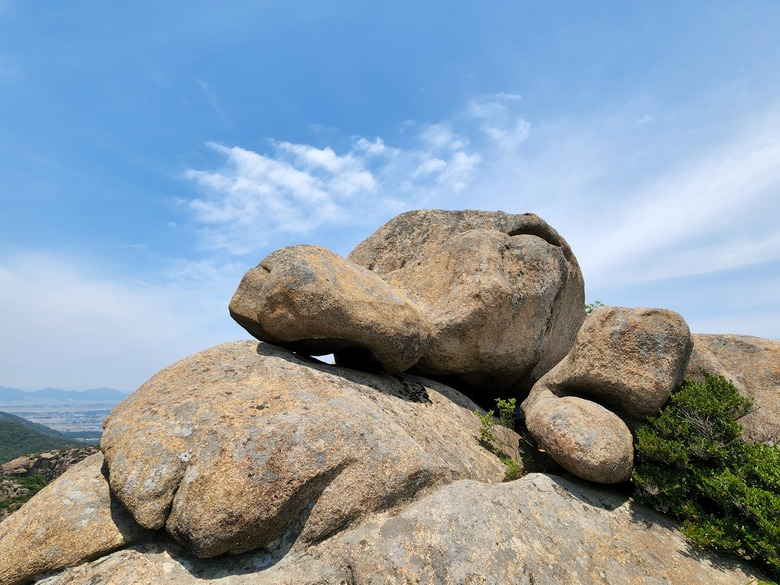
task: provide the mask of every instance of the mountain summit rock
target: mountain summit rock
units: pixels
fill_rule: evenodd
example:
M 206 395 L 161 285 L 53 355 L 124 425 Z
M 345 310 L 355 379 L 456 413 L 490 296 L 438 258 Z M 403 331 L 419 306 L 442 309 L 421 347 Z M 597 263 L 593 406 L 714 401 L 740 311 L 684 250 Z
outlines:
M 776 413 L 780 384 L 777 345 L 769 340 L 692 336 L 682 317 L 668 310 L 602 307 L 586 319 L 582 275 L 570 247 L 554 229 L 535 215 L 496 212 L 423 210 L 405 213 L 390 221 L 344 258 L 317 246 L 295 246 L 272 253 L 244 277 L 230 305 L 231 314 L 260 341 L 239 341 L 212 347 L 163 369 L 114 409 L 105 423 L 100 452 L 73 467 L 0 524 L 0 582 L 14 585 L 32 582 L 49 585 L 168 583 L 221 585 L 459 583 L 745 584 L 766 578 L 743 563 L 691 548 L 673 521 L 631 501 L 626 494 L 601 484 L 625 480 L 632 468 L 632 425 L 660 408 L 671 389 L 695 363 L 716 367 L 748 388 L 759 382 L 756 402 Z M 484 414 L 494 396 L 522 401 L 530 431 L 562 468 L 529 460 L 538 453 L 529 440 Z M 756 417 L 750 432 L 769 437 L 780 428 L 777 417 Z M 332 352 L 337 364 L 326 364 L 311 356 Z M 524 476 L 506 482 L 520 468 Z

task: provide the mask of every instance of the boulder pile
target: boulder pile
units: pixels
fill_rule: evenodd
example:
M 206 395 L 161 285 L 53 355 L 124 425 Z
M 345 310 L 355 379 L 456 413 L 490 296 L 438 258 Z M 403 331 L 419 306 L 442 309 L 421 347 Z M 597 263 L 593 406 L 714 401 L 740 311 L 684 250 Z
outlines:
M 334 354 L 337 365 L 380 368 L 390 373 L 407 370 L 483 394 L 496 390 L 527 389 L 566 355 L 584 319 L 584 281 L 576 259 L 566 241 L 548 224 L 533 214 L 512 215 L 501 212 L 424 210 L 402 213 L 356 247 L 345 259 L 317 246 L 295 246 L 274 252 L 246 274 L 230 304 L 230 313 L 253 337 L 311 355 Z
M 586 318 L 583 278 L 571 248 L 555 230 L 535 215 L 496 212 L 423 210 L 401 214 L 356 247 L 346 259 L 318 246 L 292 246 L 272 253 L 245 274 L 230 304 L 230 313 L 256 340 L 221 344 L 165 368 L 114 409 L 106 421 L 99 452 L 73 467 L 0 524 L 0 582 L 12 585 L 37 581 L 48 585 L 164 583 L 276 584 L 481 583 L 745 583 L 763 577 L 745 565 L 690 549 L 672 522 L 597 484 L 624 482 L 633 463 L 632 428 L 662 406 L 675 386 L 698 365 L 739 380 L 770 413 L 754 417 L 750 432 L 757 437 L 777 436 L 780 342 L 730 336 L 692 336 L 683 318 L 669 310 L 602 307 Z M 519 399 L 532 438 L 564 468 L 560 473 L 530 473 L 507 483 L 508 469 L 521 466 L 530 446 L 510 428 L 488 425 L 477 404 L 489 407 L 494 396 Z M 334 354 L 335 364 L 323 363 L 312 356 Z

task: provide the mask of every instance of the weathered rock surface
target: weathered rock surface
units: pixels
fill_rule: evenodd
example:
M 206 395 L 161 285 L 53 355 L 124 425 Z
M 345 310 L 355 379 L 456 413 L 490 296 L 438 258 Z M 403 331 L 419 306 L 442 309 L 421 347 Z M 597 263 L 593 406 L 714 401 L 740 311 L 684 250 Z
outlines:
M 562 467 L 580 478 L 595 482 L 607 484 L 624 482 L 630 477 L 634 460 L 633 437 L 626 425 L 617 415 L 598 404 L 589 400 L 568 396 L 560 398 L 548 392 L 538 394 L 534 403 L 525 410 L 527 428 L 541 447 Z
M 181 361 L 157 374 L 114 410 L 105 423 L 101 446 L 108 463 L 112 489 L 142 527 L 166 530 L 201 558 L 262 548 L 275 550 L 295 541 L 297 547 L 317 542 L 351 525 L 370 512 L 391 508 L 435 487 L 464 477 L 488 482 L 503 480 L 506 466 L 479 444 L 479 421 L 472 411 L 476 406 L 451 388 L 422 379 L 358 372 L 302 358 L 276 346 L 251 342 L 226 343 Z M 510 454 L 517 454 L 518 435 L 501 428 Z
M 426 350 L 430 339 L 430 326 L 418 307 L 400 291 L 390 286 L 375 274 L 322 247 L 306 245 L 295 245 L 275 251 L 246 273 L 230 303 L 230 315 L 250 333 L 258 339 L 311 355 L 342 353 L 346 361 L 354 352 L 372 357 L 386 372 L 395 373 L 406 370 L 416 363 Z
M 89 457 L 43 489 L 19 510 L 0 523 L 0 583 L 7 585 L 30 582 L 33 577 L 83 563 L 127 545 L 140 541 L 148 536 L 110 495 L 108 483 L 102 472 L 104 461 L 102 454 L 98 453 Z
M 693 350 L 685 377 L 695 378 L 699 377 L 701 368 L 712 374 L 721 375 L 732 381 L 742 394 L 752 399 L 754 410 L 738 421 L 743 425 L 745 438 L 751 441 L 780 443 L 780 341 L 740 335 L 720 335 L 694 334 L 693 339 Z
M 396 514 L 374 514 L 360 525 L 297 555 L 291 554 L 279 560 L 260 552 L 208 560 L 191 559 L 175 544 L 163 542 L 132 547 L 41 582 L 47 585 L 164 583 L 189 584 L 218 582 L 223 585 L 318 584 L 376 585 L 405 583 L 434 584 L 522 584 L 526 585 L 597 584 L 622 585 L 643 584 L 742 585 L 763 577 L 737 562 L 692 549 L 669 519 L 628 501 L 626 497 L 554 476 L 532 474 L 516 481 L 494 485 L 462 480 L 443 487 Z
M 565 240 L 543 220 L 532 214 L 513 215 L 501 212 L 422 210 L 399 215 L 357 246 L 347 258 L 371 270 L 391 285 L 404 292 L 420 306 L 432 327 L 431 343 L 413 371 L 426 375 L 450 376 L 446 379 L 485 389 L 523 385 L 527 388 L 567 353 L 585 316 L 583 278 L 575 257 Z
M 582 327 L 569 354 L 534 385 L 528 397 L 522 404 L 528 429 L 543 448 L 567 470 L 582 478 L 603 483 L 617 483 L 629 479 L 633 462 L 633 444 L 626 422 L 632 425 L 657 412 L 668 398 L 673 388 L 682 381 L 692 345 L 689 327 L 678 313 L 662 309 L 632 309 L 617 307 L 601 307 L 594 310 Z M 565 402 L 563 397 L 576 397 Z

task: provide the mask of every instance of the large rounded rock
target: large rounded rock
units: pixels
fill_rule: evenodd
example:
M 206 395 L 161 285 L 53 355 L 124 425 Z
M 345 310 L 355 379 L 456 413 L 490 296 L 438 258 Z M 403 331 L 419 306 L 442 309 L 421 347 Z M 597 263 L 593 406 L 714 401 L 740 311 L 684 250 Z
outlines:
M 85 583 L 187 585 L 215 583 L 222 585 L 344 585 L 421 583 L 549 585 L 578 584 L 630 585 L 634 584 L 743 585 L 767 578 L 743 563 L 712 553 L 694 549 L 670 519 L 632 502 L 626 497 L 551 475 L 532 474 L 510 483 L 486 484 L 469 480 L 454 482 L 413 503 L 399 513 L 372 515 L 359 525 L 300 554 L 274 559 L 261 552 L 203 560 L 193 559 L 177 546 L 164 542 L 133 547 L 45 580 L 39 585 L 81 585 Z
M 529 430 L 538 442 L 567 470 L 583 478 L 604 483 L 614 483 L 627 480 L 630 475 L 633 458 L 633 447 L 627 423 L 632 426 L 660 410 L 676 385 L 682 381 L 692 346 L 689 328 L 680 315 L 666 309 L 632 309 L 617 307 L 602 307 L 593 311 L 582 327 L 569 354 L 535 384 L 522 406 Z
M 385 371 L 395 373 L 406 370 L 417 362 L 427 347 L 430 337 L 430 326 L 418 308 L 400 291 L 393 288 L 369 271 L 324 248 L 307 245 L 297 245 L 275 251 L 246 273 L 229 305 L 231 316 L 250 333 L 258 339 L 311 355 L 340 354 L 344 360 L 370 356 Z
M 104 459 L 98 452 L 72 468 L 38 493 L 20 509 L 0 523 L 0 584 L 9 585 L 31 582 L 36 576 L 83 563 L 149 537 L 110 494 L 108 483 L 103 473 Z
M 473 415 L 474 404 L 449 387 L 417 378 L 363 373 L 303 359 L 282 348 L 251 342 L 234 342 L 212 348 L 161 371 L 116 408 L 106 421 L 101 446 L 109 465 L 111 488 L 143 527 L 166 530 L 200 558 L 228 552 L 238 553 L 262 547 L 271 550 L 314 543 L 347 527 L 372 511 L 391 508 L 425 491 L 460 478 L 500 481 L 506 473 L 504 464 L 479 444 L 479 420 Z M 509 454 L 515 455 L 519 437 L 507 429 L 502 430 Z
M 685 377 L 700 378 L 702 369 L 714 375 L 721 375 L 733 382 L 742 395 L 753 400 L 753 409 L 738 421 L 744 428 L 744 437 L 750 441 L 780 443 L 780 341 L 741 335 L 721 335 L 693 334 L 693 350 Z
M 535 391 L 546 388 L 558 396 L 574 395 L 595 401 L 611 409 L 629 421 L 643 421 L 647 416 L 657 413 L 667 400 L 672 390 L 683 380 L 692 346 L 691 334 L 687 324 L 678 313 L 665 309 L 601 307 L 594 310 L 583 325 L 569 354 L 546 376 L 540 381 Z
M 357 246 L 347 258 L 371 270 L 397 289 L 402 290 L 420 306 L 432 326 L 431 343 L 413 370 L 422 374 L 439 376 L 483 390 L 528 387 L 567 353 L 585 316 L 583 278 L 575 257 L 565 240 L 543 220 L 532 214 L 514 215 L 501 212 L 422 210 L 399 215 Z

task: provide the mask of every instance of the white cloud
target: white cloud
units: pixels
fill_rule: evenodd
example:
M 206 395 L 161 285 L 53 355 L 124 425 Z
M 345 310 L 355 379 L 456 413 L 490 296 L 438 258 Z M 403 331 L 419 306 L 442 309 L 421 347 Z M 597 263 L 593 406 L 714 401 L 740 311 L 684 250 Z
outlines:
M 528 139 L 531 127 L 530 123 L 519 117 L 508 128 L 486 123 L 481 126 L 481 130 L 491 139 L 496 143 L 499 148 L 506 149 L 515 149 Z
M 455 152 L 448 164 L 445 165 L 436 179 L 438 183 L 446 187 L 452 188 L 456 192 L 461 191 L 467 187 L 471 176 L 480 162 L 480 156 L 477 154 L 470 155 L 463 152 Z
M 615 197 L 610 213 L 599 222 L 599 237 L 588 252 L 592 256 L 590 267 L 594 275 L 604 276 L 611 272 L 620 274 L 619 279 L 644 280 L 720 270 L 759 263 L 780 260 L 780 230 L 775 219 L 780 216 L 780 122 L 775 116 L 762 119 L 760 131 L 751 123 L 744 132 L 678 163 L 677 168 L 648 182 L 645 186 L 619 200 Z
M 429 175 L 433 173 L 441 173 L 447 168 L 447 164 L 444 160 L 437 158 L 431 158 L 424 161 L 412 172 L 411 177 L 413 179 Z
M 186 279 L 165 285 L 154 285 L 98 274 L 84 263 L 48 254 L 27 254 L 4 258 L 0 263 L 0 312 L 3 316 L 3 326 L 0 330 L 0 369 L 3 373 L 2 385 L 27 389 L 49 386 L 77 389 L 106 386 L 128 391 L 133 390 L 160 369 L 183 357 L 219 342 L 246 337 L 229 319 L 226 308 L 231 292 L 223 285 L 210 279 L 208 288 L 201 282 L 187 284 Z M 231 285 L 239 281 L 232 274 Z
M 338 226 L 372 226 L 406 209 L 419 206 L 461 191 L 467 187 L 481 162 L 480 155 L 463 150 L 468 142 L 443 124 L 422 126 L 411 148 L 388 147 L 381 138 L 355 138 L 349 152 L 340 154 L 330 147 L 318 148 L 310 145 L 285 142 L 273 143 L 273 153 L 261 154 L 241 148 L 210 144 L 212 148 L 225 157 L 225 163 L 215 170 L 188 170 L 185 175 L 202 187 L 203 196 L 184 202 L 203 232 L 208 247 L 225 249 L 234 254 L 245 254 L 270 245 L 283 236 L 308 234 L 319 228 Z
M 430 149 L 436 150 L 440 149 L 459 150 L 464 148 L 468 145 L 468 141 L 463 137 L 455 134 L 447 125 L 441 124 L 433 124 L 425 126 L 420 134 L 420 136 Z
M 404 144 L 389 145 L 381 138 L 356 137 L 347 152 L 279 142 L 271 154 L 263 155 L 238 148 L 216 147 L 228 160 L 213 171 L 190 171 L 188 175 L 207 189 L 207 196 L 188 204 L 215 244 L 239 253 L 257 248 L 261 241 L 273 246 L 274 234 L 307 234 L 308 240 L 335 248 L 350 237 L 354 244 L 401 210 L 426 207 L 497 209 L 518 213 L 530 211 L 543 216 L 571 242 L 591 290 L 605 291 L 612 287 L 648 287 L 651 283 L 730 271 L 780 262 L 780 164 L 780 108 L 756 109 L 751 116 L 732 117 L 727 124 L 698 129 L 673 126 L 674 115 L 656 112 L 651 120 L 644 116 L 650 97 L 590 117 L 529 120 L 522 113 L 520 96 L 498 95 L 475 99 L 448 120 L 425 125 L 406 120 L 401 126 Z M 343 227 L 331 244 L 323 229 L 335 226 Z

